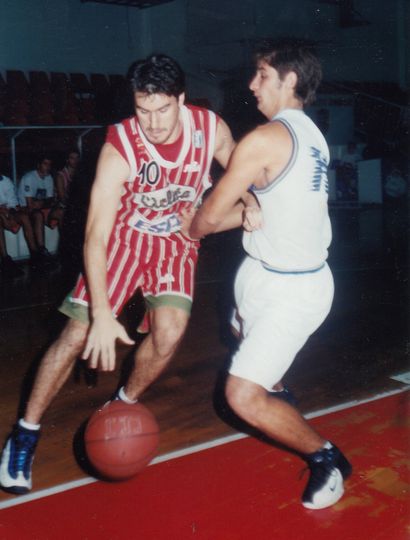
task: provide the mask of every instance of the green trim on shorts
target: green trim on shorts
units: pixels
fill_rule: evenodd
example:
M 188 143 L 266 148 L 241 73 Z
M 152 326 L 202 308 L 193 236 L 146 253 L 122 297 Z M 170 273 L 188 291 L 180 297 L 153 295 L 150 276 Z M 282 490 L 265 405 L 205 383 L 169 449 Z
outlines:
M 167 294 L 165 295 L 155 296 L 149 295 L 144 298 L 147 310 L 149 311 L 164 306 L 177 308 L 187 312 L 189 314 L 191 313 L 192 305 L 192 300 L 178 295 Z M 58 310 L 62 313 L 70 318 L 77 320 L 84 323 L 90 323 L 89 310 L 89 306 L 72 301 L 72 292 L 70 292 L 63 301 Z
M 63 301 L 58 310 L 62 313 L 70 318 L 77 320 L 86 324 L 90 322 L 89 314 L 89 310 L 88 306 L 74 302 L 72 301 L 71 294 L 73 293 L 69 293 Z
M 189 314 L 191 313 L 192 305 L 192 300 L 188 298 L 175 294 L 165 294 L 158 296 L 148 295 L 144 297 L 146 307 L 148 311 L 160 307 L 172 307 L 180 309 L 187 312 Z

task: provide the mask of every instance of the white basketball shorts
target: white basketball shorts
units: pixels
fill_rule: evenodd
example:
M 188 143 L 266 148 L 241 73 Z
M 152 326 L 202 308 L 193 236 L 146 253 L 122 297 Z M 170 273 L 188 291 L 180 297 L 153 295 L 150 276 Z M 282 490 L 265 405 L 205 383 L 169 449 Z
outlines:
M 238 314 L 241 322 L 243 339 L 238 350 L 234 355 L 229 371 L 232 375 L 240 377 L 260 385 L 269 391 L 276 383 L 280 381 L 292 363 L 296 355 L 306 342 L 309 337 L 322 323 L 330 311 L 334 294 L 334 284 L 332 274 L 327 264 L 317 271 L 308 273 L 279 273 L 270 271 L 264 268 L 260 261 L 247 257 L 238 270 L 235 282 L 235 297 Z

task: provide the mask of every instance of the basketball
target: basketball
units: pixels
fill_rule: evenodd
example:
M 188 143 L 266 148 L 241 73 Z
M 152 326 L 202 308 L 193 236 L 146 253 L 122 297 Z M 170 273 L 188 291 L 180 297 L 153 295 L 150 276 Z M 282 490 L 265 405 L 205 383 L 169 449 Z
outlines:
M 95 412 L 90 418 L 86 427 L 84 436 L 86 453 L 91 463 L 102 476 L 111 480 L 125 480 L 135 475 L 147 466 L 157 453 L 159 441 L 159 427 L 153 414 L 143 405 L 139 403 L 130 405 L 118 400 L 112 402 Z

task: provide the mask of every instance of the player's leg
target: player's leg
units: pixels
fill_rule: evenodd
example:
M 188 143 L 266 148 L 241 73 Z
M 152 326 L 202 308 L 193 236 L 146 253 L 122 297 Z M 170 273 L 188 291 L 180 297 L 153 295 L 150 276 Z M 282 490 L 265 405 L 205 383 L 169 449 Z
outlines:
M 140 345 L 135 355 L 134 363 L 134 367 L 124 388 L 124 392 L 129 400 L 136 400 L 139 396 L 152 382 L 156 380 L 166 367 L 174 355 L 181 341 L 186 329 L 189 318 L 189 311 L 171 306 L 162 305 L 150 310 L 150 325 L 151 331 Z
M 40 420 L 44 412 L 68 378 L 76 359 L 81 352 L 84 346 L 88 325 L 77 320 L 70 320 L 59 337 L 51 346 L 42 359 L 26 409 L 24 418 L 20 419 L 7 440 L 2 454 L 0 466 L 0 485 L 4 490 L 17 494 L 27 493 L 32 487 L 31 469 L 35 451 L 39 437 Z
M 273 400 L 262 386 L 237 376 L 229 375 L 227 380 L 226 393 L 229 404 L 236 413 L 254 427 L 260 430 L 273 439 L 301 453 L 313 453 L 322 447 L 326 441 L 312 429 L 297 410 L 289 404 L 279 399 Z
M 150 332 L 140 346 L 136 352 L 134 368 L 125 386 L 125 393 L 128 399 L 134 400 L 155 380 L 166 367 L 172 358 L 185 332 L 191 312 L 194 283 L 194 275 L 197 258 L 197 244 L 178 237 L 173 240 L 167 239 L 156 239 L 151 263 L 145 269 L 143 277 L 142 290 L 149 310 L 150 322 Z
M 244 339 L 233 359 L 226 388 L 228 402 L 237 414 L 270 437 L 299 452 L 304 456 L 311 470 L 310 478 L 302 498 L 303 505 L 314 509 L 323 508 L 335 503 L 343 494 L 343 480 L 351 473 L 351 467 L 340 451 L 310 427 L 296 408 L 283 401 L 269 397 L 270 389 L 281 379 L 308 338 L 320 325 L 328 314 L 333 296 L 333 280 L 328 267 L 313 275 L 272 275 L 256 261 L 248 259 L 240 269 L 235 285 L 235 295 L 244 324 Z
M 267 436 L 300 453 L 307 463 L 310 469 L 310 478 L 302 496 L 302 504 L 309 509 L 321 509 L 335 504 L 342 496 L 344 492 L 344 481 L 351 473 L 352 469 L 350 464 L 340 450 L 315 431 L 306 421 L 296 408 L 282 400 L 269 397 L 267 391 L 261 386 L 241 378 L 230 375 L 227 381 L 226 393 L 228 402 L 234 411 L 251 425 L 263 432 Z
M 269 392 L 273 397 L 276 397 L 284 400 L 292 405 L 296 405 L 297 403 L 296 398 L 288 387 L 284 385 L 283 381 L 281 380 L 271 386 L 272 387 Z M 239 341 L 243 339 L 242 324 L 241 318 L 239 315 L 238 311 L 235 307 L 231 312 L 230 323 L 231 331 L 234 337 Z
M 45 354 L 40 364 L 26 409 L 24 420 L 29 423 L 38 424 L 44 412 L 57 394 L 68 378 L 74 366 L 76 360 L 83 350 L 88 328 L 88 324 L 78 320 L 70 319 L 67 323 L 60 336 L 49 348 Z

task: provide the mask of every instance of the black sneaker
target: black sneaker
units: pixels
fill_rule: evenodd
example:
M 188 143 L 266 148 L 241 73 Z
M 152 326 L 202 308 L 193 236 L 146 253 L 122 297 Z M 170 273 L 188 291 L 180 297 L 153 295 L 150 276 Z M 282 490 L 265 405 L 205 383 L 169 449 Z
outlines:
M 322 509 L 330 506 L 336 503 L 342 496 L 344 492 L 344 480 L 350 476 L 352 472 L 352 467 L 346 458 L 337 447 L 332 445 L 331 448 L 325 448 L 317 452 L 307 455 L 306 458 L 310 472 L 310 477 L 302 496 L 302 503 L 304 507 L 311 509 Z
M 10 256 L 7 256 L 2 258 L 1 263 L 1 268 L 3 276 L 9 278 L 13 278 L 22 276 L 24 273 L 23 271 L 15 262 Z
M 31 469 L 34 456 L 34 452 L 39 438 L 39 431 L 27 429 L 19 425 L 17 425 L 7 440 L 2 454 L 0 466 L 0 485 L 5 491 L 16 494 L 24 494 L 31 490 L 32 486 Z

